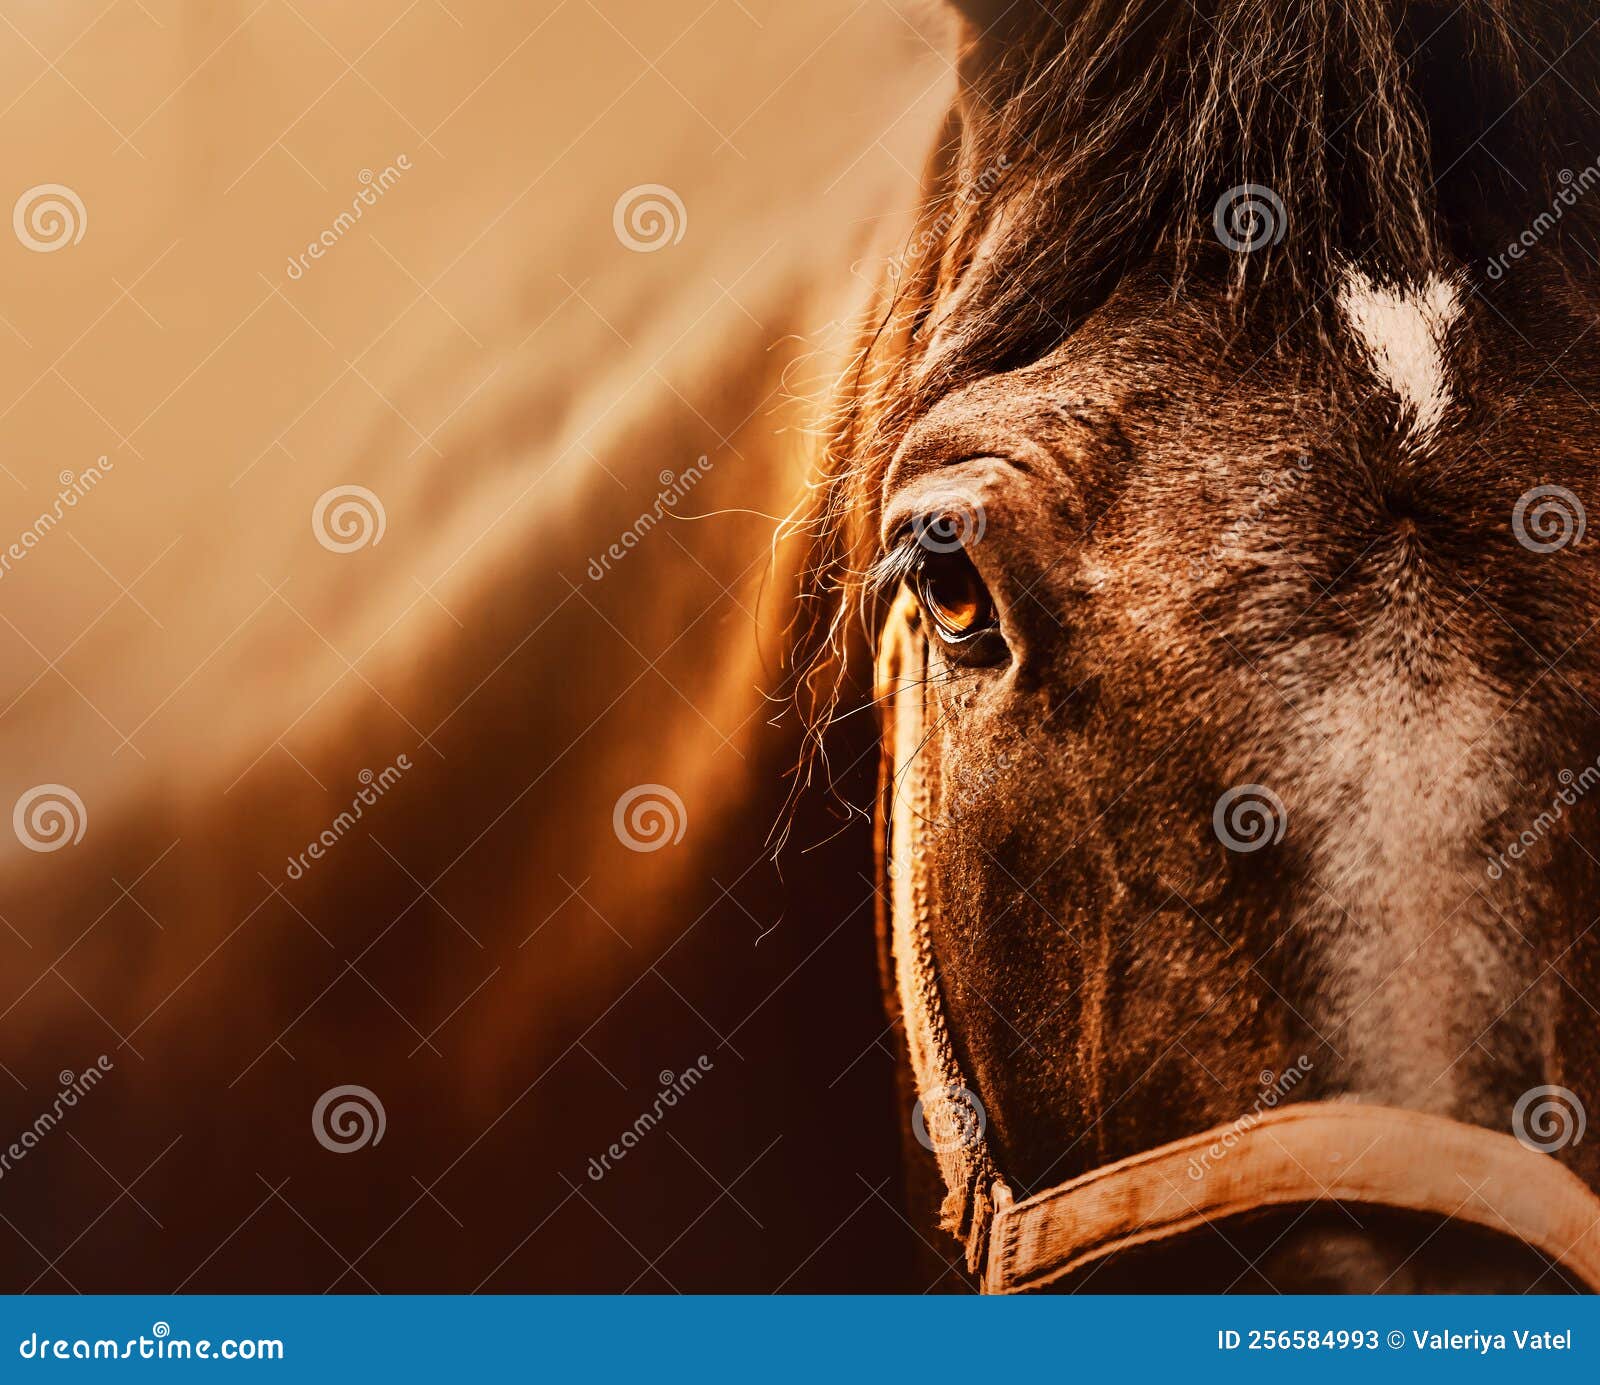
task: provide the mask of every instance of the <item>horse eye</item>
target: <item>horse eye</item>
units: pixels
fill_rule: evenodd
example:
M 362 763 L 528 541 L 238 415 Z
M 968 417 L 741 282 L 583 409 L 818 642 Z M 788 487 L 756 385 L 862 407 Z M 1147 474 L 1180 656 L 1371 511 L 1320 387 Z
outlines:
M 966 553 L 959 548 L 948 552 L 922 552 L 914 576 L 914 589 L 923 608 L 945 639 L 954 643 L 966 641 L 997 627 L 998 622 L 992 598 Z

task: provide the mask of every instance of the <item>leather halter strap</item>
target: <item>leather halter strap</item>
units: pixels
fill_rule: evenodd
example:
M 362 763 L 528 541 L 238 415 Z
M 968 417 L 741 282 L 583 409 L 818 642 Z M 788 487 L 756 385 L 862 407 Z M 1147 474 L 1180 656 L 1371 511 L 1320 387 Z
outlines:
M 878 891 L 879 929 L 889 935 L 901 1018 L 926 1126 L 928 1103 L 947 1108 L 970 1091 L 954 1051 L 947 1024 L 929 923 L 933 908 L 928 896 L 927 835 L 922 829 L 936 811 L 934 786 L 938 771 L 937 756 L 919 756 L 926 740 L 925 717 L 926 643 L 917 626 L 916 603 L 903 591 L 895 604 L 879 650 L 876 694 L 885 719 L 877 840 L 880 878 L 888 887 Z M 980 1106 L 976 1124 L 961 1138 L 930 1139 L 946 1188 L 940 1225 L 966 1242 L 968 1271 L 980 1273 L 996 1197 L 1011 1199 L 990 1156 Z
M 1350 1103 L 1311 1102 L 1288 1107 L 1132 1156 L 1008 1207 L 995 1217 L 983 1287 L 990 1293 L 1038 1289 L 1123 1251 L 1266 1209 L 1327 1201 L 1411 1211 L 1471 1224 L 1519 1239 L 1600 1292 L 1600 1201 L 1577 1176 L 1549 1156 L 1526 1148 L 1511 1136 L 1420 1112 Z
M 876 692 L 884 714 L 884 751 L 879 813 L 879 863 L 888 888 L 880 897 L 880 925 L 890 937 L 899 1007 L 922 1106 L 964 1103 L 975 1118 L 951 1139 L 948 1123 L 931 1143 L 946 1187 L 941 1224 L 967 1244 L 967 1263 L 986 1293 L 1037 1290 L 1125 1251 L 1271 1208 L 1329 1202 L 1398 1209 L 1465 1222 L 1519 1239 L 1600 1293 L 1600 1197 L 1554 1158 L 1525 1147 L 1510 1135 L 1419 1112 L 1352 1103 L 1308 1102 L 1282 1107 L 1121 1160 L 1017 1202 L 991 1153 L 980 1103 L 963 1074 L 948 1025 L 930 926 L 934 908 L 928 876 L 926 826 L 939 820 L 939 754 L 927 709 L 928 651 L 913 599 L 902 592 L 892 610 L 880 643 Z

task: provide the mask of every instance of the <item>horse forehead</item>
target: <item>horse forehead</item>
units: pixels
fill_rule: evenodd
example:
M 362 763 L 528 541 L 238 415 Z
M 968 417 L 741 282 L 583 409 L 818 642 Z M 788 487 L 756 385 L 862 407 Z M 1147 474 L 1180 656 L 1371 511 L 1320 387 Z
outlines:
M 1456 401 L 1459 375 L 1452 354 L 1456 328 L 1463 314 L 1462 279 L 1432 274 L 1417 282 L 1383 283 L 1353 265 L 1345 270 L 1336 295 L 1344 332 L 1354 344 L 1378 386 L 1388 391 L 1399 405 L 1409 442 L 1419 445 L 1430 443 Z

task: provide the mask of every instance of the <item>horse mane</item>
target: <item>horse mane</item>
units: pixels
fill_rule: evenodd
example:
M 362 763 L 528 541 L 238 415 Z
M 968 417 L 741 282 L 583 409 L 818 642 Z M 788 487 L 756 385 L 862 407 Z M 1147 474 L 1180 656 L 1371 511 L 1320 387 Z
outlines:
M 940 397 L 981 377 L 1019 368 L 1048 354 L 1135 269 L 1160 275 L 1176 298 L 1196 279 L 1223 285 L 1237 316 L 1280 314 L 1273 327 L 1321 332 L 1341 267 L 1357 259 L 1380 276 L 1424 276 L 1480 261 L 1535 222 L 1600 150 L 1600 36 L 1576 7 L 1522 0 L 1467 0 L 1460 4 L 1382 0 L 1076 0 L 1013 6 L 1023 16 L 971 39 L 962 58 L 962 87 L 927 169 L 924 201 L 906 245 L 888 263 L 881 293 L 838 391 L 811 501 L 795 522 L 813 542 L 799 650 L 814 744 L 836 711 L 861 612 L 878 596 L 871 576 L 881 477 L 909 423 Z M 1282 238 L 1242 254 L 1224 247 L 1213 226 L 1218 200 L 1247 184 L 1272 190 L 1287 221 Z M 1565 213 L 1541 247 L 1560 256 L 1589 237 L 1598 213 L 1568 193 Z

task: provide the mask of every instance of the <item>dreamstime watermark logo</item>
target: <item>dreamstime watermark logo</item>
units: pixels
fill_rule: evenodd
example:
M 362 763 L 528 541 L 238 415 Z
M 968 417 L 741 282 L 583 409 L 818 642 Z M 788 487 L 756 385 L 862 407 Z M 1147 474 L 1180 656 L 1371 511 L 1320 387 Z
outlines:
M 990 790 L 1018 765 L 1008 751 L 1001 751 L 982 765 L 960 764 L 942 770 L 940 778 L 942 820 L 934 825 L 942 827 L 960 822 L 975 807 L 981 811 L 987 801 Z
M 150 1360 L 173 1361 L 206 1360 L 284 1360 L 285 1348 L 282 1339 L 190 1339 L 173 1337 L 167 1321 L 157 1321 L 150 1327 L 150 1335 L 125 1339 L 102 1337 L 96 1339 L 41 1336 L 35 1331 L 20 1339 L 17 1350 L 23 1360 L 83 1361 Z
M 891 282 L 898 282 L 908 269 L 917 265 L 928 255 L 943 245 L 959 217 L 967 207 L 985 200 L 992 194 L 1012 165 L 1009 156 L 1002 154 L 992 163 L 979 170 L 948 202 L 938 216 L 922 227 L 906 248 L 887 262 L 887 273 Z
M 344 485 L 331 488 L 317 498 L 311 516 L 311 526 L 318 543 L 330 552 L 347 553 L 380 543 L 386 531 L 387 516 L 380 498 L 368 488 L 356 485 Z
M 1497 853 L 1489 857 L 1485 870 L 1489 880 L 1500 880 L 1509 864 L 1522 861 L 1529 850 L 1545 839 L 1564 817 L 1566 809 L 1572 807 L 1600 782 L 1600 759 L 1576 772 L 1564 767 L 1557 776 L 1562 786 L 1551 799 L 1549 807 L 1538 814 L 1531 823 Z
M 1586 531 L 1586 512 L 1579 498 L 1571 490 L 1555 485 L 1542 485 L 1530 489 L 1521 496 L 1514 507 L 1511 526 L 1518 543 L 1531 552 L 1543 554 L 1555 552 L 1582 541 Z
M 107 456 L 102 456 L 80 473 L 64 470 L 58 474 L 58 492 L 50 507 L 43 511 L 0 555 L 0 578 L 10 572 L 14 563 L 19 562 L 49 534 L 64 518 L 65 511 L 75 508 L 81 499 L 87 496 L 114 465 Z
M 1198 1155 L 1191 1157 L 1187 1172 L 1191 1180 L 1200 1181 L 1212 1164 L 1231 1152 L 1245 1134 L 1261 1122 L 1265 1114 L 1275 1108 L 1309 1073 L 1313 1065 L 1309 1055 L 1302 1054 L 1290 1067 L 1280 1074 L 1268 1069 L 1262 1071 L 1259 1078 L 1262 1089 L 1249 1111 L 1232 1122 L 1219 1138 Z
M 1251 853 L 1282 841 L 1287 829 L 1288 815 L 1284 804 L 1272 790 L 1261 784 L 1247 784 L 1230 788 L 1220 797 L 1214 808 L 1212 819 L 1215 834 L 1227 849 L 1239 853 Z
M 657 478 L 661 488 L 652 508 L 644 513 L 599 557 L 590 559 L 586 573 L 591 581 L 598 582 L 609 572 L 613 563 L 618 563 L 651 532 L 662 519 L 714 466 L 707 456 L 702 455 L 697 461 L 676 474 L 669 469 L 660 470 Z
M 402 173 L 413 167 L 407 154 L 399 154 L 395 161 L 376 174 L 369 168 L 363 168 L 358 176 L 360 188 L 351 200 L 350 209 L 341 211 L 328 226 L 297 255 L 289 257 L 286 271 L 288 279 L 297 280 L 303 277 L 312 262 L 322 259 L 327 251 L 335 247 L 370 207 L 375 206 L 382 196 L 398 182 Z
M 363 769 L 357 777 L 362 786 L 351 801 L 349 808 L 341 811 L 299 855 L 287 858 L 286 878 L 299 881 L 314 863 L 322 859 L 362 817 L 364 808 L 373 806 L 413 766 L 407 755 L 401 753 L 394 763 L 376 774 L 369 769 Z
M 1259 487 L 1249 510 L 1235 519 L 1203 554 L 1189 561 L 1191 578 L 1198 579 L 1213 567 L 1228 558 L 1238 547 L 1246 535 L 1269 514 L 1281 506 L 1286 497 L 1306 484 L 1314 461 L 1309 455 L 1300 455 L 1293 463 L 1276 471 L 1264 470 L 1259 475 Z
M 30 188 L 21 194 L 14 205 L 13 226 L 19 242 L 30 251 L 48 253 L 79 243 L 86 232 L 87 214 L 83 201 L 73 189 L 62 184 L 46 183 Z
M 64 1118 L 66 1113 L 113 1069 L 115 1063 L 102 1053 L 93 1066 L 78 1074 L 69 1069 L 62 1070 L 58 1077 L 60 1088 L 51 1106 L 37 1116 L 0 1154 L 0 1178 L 9 1171 L 40 1143 Z
M 1511 1130 L 1520 1143 L 1536 1152 L 1549 1154 L 1580 1143 L 1586 1130 L 1586 1111 L 1579 1097 L 1569 1089 L 1554 1084 L 1531 1088 L 1517 1100 L 1512 1113 Z
M 982 1141 L 986 1127 L 986 1110 L 977 1095 L 965 1087 L 951 1084 L 933 1088 L 919 1097 L 912 1110 L 912 1131 L 919 1143 L 934 1153 L 943 1153 L 962 1148 L 974 1148 Z
M 925 551 L 937 554 L 950 554 L 980 542 L 986 531 L 986 512 L 983 507 L 961 496 L 931 498 L 924 512 L 912 523 L 914 541 Z
M 1547 210 L 1540 213 L 1528 227 L 1500 253 L 1487 262 L 1487 276 L 1492 282 L 1502 279 L 1512 263 L 1520 260 L 1554 229 L 1567 211 L 1600 182 L 1600 159 L 1575 174 L 1569 169 L 1562 169 L 1558 177 L 1562 187 Z
M 671 1109 L 713 1069 L 714 1063 L 707 1055 L 701 1054 L 693 1066 L 678 1074 L 664 1068 L 658 1076 L 660 1087 L 650 1108 L 641 1113 L 635 1120 L 601 1156 L 590 1158 L 587 1169 L 590 1180 L 598 1183 L 663 1120 L 667 1110 Z
M 48 853 L 81 842 L 87 829 L 87 812 L 83 801 L 75 791 L 65 785 L 48 783 L 34 786 L 22 794 L 15 803 L 13 813 L 13 830 L 22 845 L 33 852 Z
M 349 1153 L 380 1143 L 386 1129 L 386 1113 L 382 1102 L 372 1090 L 360 1085 L 348 1084 L 331 1088 L 319 1097 L 313 1109 L 311 1121 L 313 1133 L 318 1143 L 333 1153 Z
M 613 829 L 619 841 L 630 850 L 646 854 L 681 842 L 687 827 L 687 812 L 683 799 L 672 789 L 662 784 L 642 784 L 629 789 L 615 802 L 612 819 Z
M 1287 233 L 1287 215 L 1283 200 L 1270 188 L 1262 184 L 1246 183 L 1230 189 L 1218 199 L 1213 212 L 1213 228 L 1218 239 L 1226 248 L 1239 253 L 1248 253 L 1281 243 Z
M 639 253 L 651 253 L 681 243 L 687 231 L 687 210 L 681 198 L 672 188 L 658 184 L 641 184 L 628 189 L 617 200 L 613 209 L 613 230 L 619 242 L 629 250 Z

